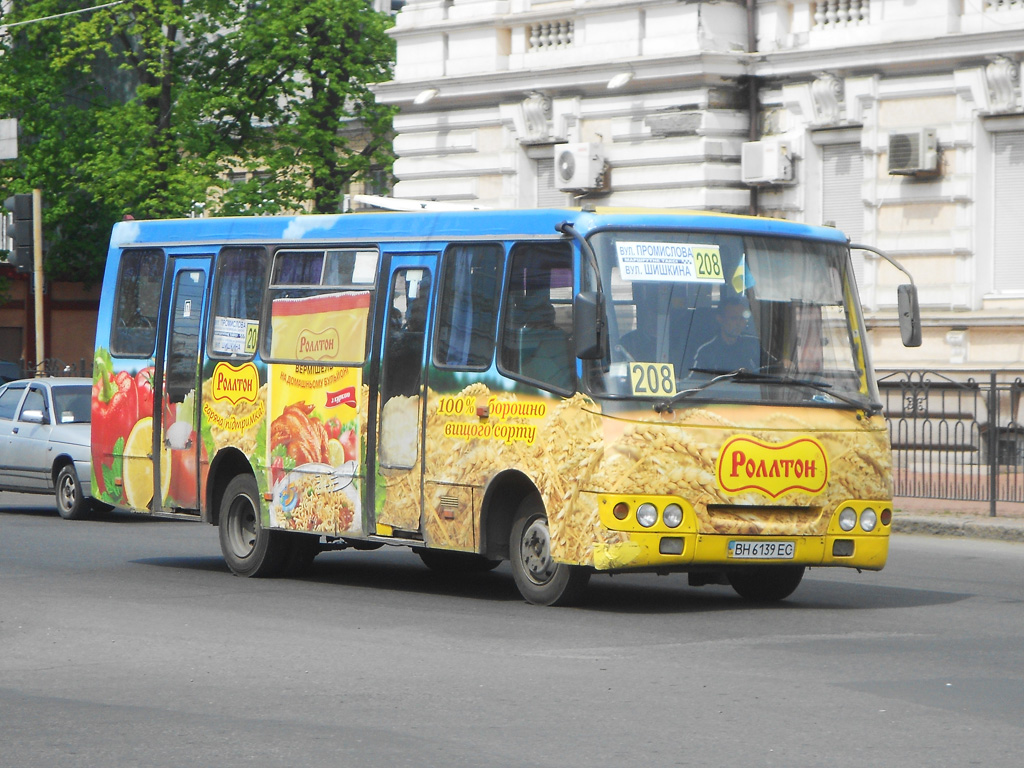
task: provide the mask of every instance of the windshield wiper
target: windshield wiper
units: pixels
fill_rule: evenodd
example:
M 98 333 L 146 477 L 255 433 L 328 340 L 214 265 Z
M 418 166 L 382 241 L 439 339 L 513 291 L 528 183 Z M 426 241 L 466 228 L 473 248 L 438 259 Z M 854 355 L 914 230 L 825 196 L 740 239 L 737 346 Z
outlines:
M 735 380 L 741 372 L 746 372 L 745 369 L 739 369 L 735 371 L 714 371 L 707 369 L 691 369 L 692 371 L 700 373 L 717 374 L 712 378 L 694 387 L 677 392 L 672 398 L 655 404 L 653 409 L 659 413 L 671 410 L 673 406 L 692 395 L 700 392 L 722 381 L 731 380 Z
M 692 368 L 692 372 L 712 375 L 713 378 L 695 387 L 678 392 L 668 400 L 655 404 L 654 409 L 659 413 L 670 410 L 677 403 L 721 381 L 733 381 L 741 383 L 762 384 L 777 384 L 811 389 L 825 394 L 857 408 L 873 413 L 881 410 L 881 403 L 865 404 L 862 400 L 834 391 L 830 383 L 818 380 L 798 378 L 786 375 L 752 371 L 742 368 L 730 371 L 700 368 Z

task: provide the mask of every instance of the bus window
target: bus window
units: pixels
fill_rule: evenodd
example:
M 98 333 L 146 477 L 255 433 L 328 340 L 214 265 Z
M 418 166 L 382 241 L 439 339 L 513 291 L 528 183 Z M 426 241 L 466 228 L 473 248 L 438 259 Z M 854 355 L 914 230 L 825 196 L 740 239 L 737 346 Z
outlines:
M 430 274 L 424 268 L 397 269 L 392 280 L 388 313 L 381 391 L 383 405 L 380 426 L 380 456 L 382 467 L 389 469 L 408 469 L 414 467 L 418 459 L 419 433 L 419 420 L 421 408 L 420 392 L 422 383 L 423 359 L 430 300 Z
M 458 245 L 449 247 L 445 257 L 438 304 L 438 338 L 434 362 L 441 367 L 484 370 L 490 366 L 493 354 L 500 284 L 499 278 L 503 249 L 496 245 Z
M 296 362 L 315 361 L 320 364 L 361 365 L 366 357 L 371 280 L 370 275 L 376 275 L 377 251 L 365 249 L 305 250 L 281 250 L 276 253 L 268 293 L 270 300 L 270 322 L 264 329 L 264 357 L 275 362 Z
M 125 251 L 121 257 L 121 268 L 118 280 L 118 293 L 111 336 L 110 350 L 115 356 L 150 358 L 154 353 L 156 336 L 157 314 L 160 303 L 161 286 L 164 269 L 164 253 L 159 250 Z
M 398 395 L 409 397 L 419 394 L 422 371 L 422 356 L 425 340 L 429 298 L 430 276 L 422 269 L 401 270 L 395 274 L 392 289 L 392 306 L 389 312 L 388 325 L 387 350 L 384 368 L 383 398 L 384 402 Z
M 209 349 L 211 357 L 250 358 L 255 354 L 269 257 L 266 248 L 226 248 L 221 251 L 218 261 Z
M 567 244 L 529 244 L 517 244 L 511 251 L 510 274 L 505 301 L 500 367 L 510 375 L 537 383 L 545 388 L 571 392 L 575 383 L 575 359 L 571 344 L 572 254 Z

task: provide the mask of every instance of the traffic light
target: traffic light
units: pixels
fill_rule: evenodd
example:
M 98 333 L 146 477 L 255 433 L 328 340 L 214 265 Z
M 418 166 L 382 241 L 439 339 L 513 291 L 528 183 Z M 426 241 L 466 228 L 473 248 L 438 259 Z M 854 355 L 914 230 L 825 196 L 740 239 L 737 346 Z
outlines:
M 12 247 L 8 256 L 8 262 L 20 272 L 32 273 L 34 262 L 33 214 L 33 197 L 31 193 L 13 195 L 5 200 L 4 207 L 12 213 L 12 225 L 9 232 L 12 242 Z

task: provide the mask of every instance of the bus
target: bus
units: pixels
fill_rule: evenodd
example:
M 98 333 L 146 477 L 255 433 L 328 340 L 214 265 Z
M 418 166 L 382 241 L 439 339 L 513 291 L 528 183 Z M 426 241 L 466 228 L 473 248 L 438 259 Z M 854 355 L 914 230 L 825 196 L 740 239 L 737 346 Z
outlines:
M 431 569 L 465 573 L 488 570 L 507 560 L 519 591 L 529 603 L 551 605 L 577 602 L 593 574 L 625 572 L 687 573 L 689 585 L 727 584 L 748 601 L 776 601 L 791 595 L 809 566 L 880 570 L 886 563 L 892 514 L 890 443 L 874 378 L 847 238 L 837 230 L 772 219 L 704 213 L 554 209 L 494 211 L 442 211 L 123 221 L 112 230 L 98 319 L 92 395 L 92 486 L 99 501 L 140 513 L 191 517 L 217 526 L 224 559 L 234 575 L 254 577 L 303 573 L 323 550 L 407 546 Z M 904 343 L 921 342 L 913 284 L 898 288 Z

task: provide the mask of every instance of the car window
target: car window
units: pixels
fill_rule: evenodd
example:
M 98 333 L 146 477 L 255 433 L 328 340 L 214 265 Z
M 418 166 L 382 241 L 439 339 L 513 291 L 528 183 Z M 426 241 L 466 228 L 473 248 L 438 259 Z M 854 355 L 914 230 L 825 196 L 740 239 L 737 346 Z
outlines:
M 43 423 L 50 423 L 49 410 L 47 406 L 45 392 L 40 386 L 33 385 L 25 399 L 21 413 L 22 419 L 26 411 L 37 411 L 43 413 Z
M 17 407 L 27 385 L 22 383 L 20 384 L 11 384 L 0 393 L 0 419 L 13 420 Z
M 74 423 L 90 423 L 90 399 L 91 389 L 88 384 L 78 385 L 53 387 L 52 392 L 55 414 L 54 422 L 59 424 Z

